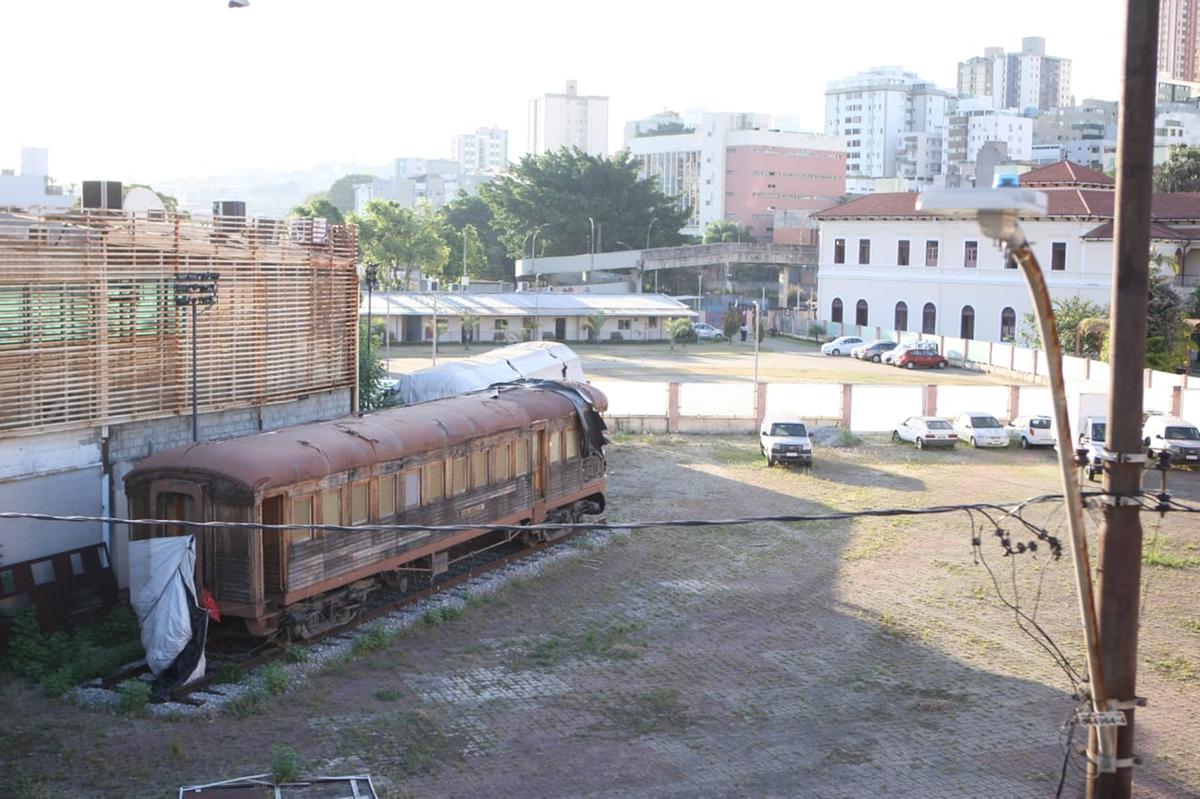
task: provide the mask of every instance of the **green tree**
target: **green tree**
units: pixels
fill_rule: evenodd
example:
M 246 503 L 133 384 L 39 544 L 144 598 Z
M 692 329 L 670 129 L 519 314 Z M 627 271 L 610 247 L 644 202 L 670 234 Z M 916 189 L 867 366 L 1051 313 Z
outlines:
M 354 194 L 355 186 L 369 183 L 376 180 L 376 176 L 368 174 L 350 174 L 337 179 L 323 196 L 346 215 L 353 212 L 355 207 Z
M 749 228 L 734 220 L 723 219 L 709 224 L 704 232 L 703 243 L 707 244 L 727 242 L 754 242 L 755 238 Z
M 1188 318 L 1195 319 L 1200 319 L 1200 285 L 1193 290 L 1188 302 L 1187 312 Z
M 528 248 L 530 235 L 538 229 L 538 255 L 556 256 L 589 252 L 593 220 L 595 224 L 595 252 L 606 252 L 618 240 L 633 243 L 645 243 L 649 231 L 652 246 L 670 246 L 683 241 L 678 232 L 688 217 L 688 210 L 678 208 L 676 200 L 663 194 L 653 179 L 639 179 L 640 161 L 625 150 L 610 158 L 593 156 L 574 148 L 523 157 L 509 174 L 481 187 L 480 195 L 493 212 L 495 228 L 510 257 L 523 257 Z
M 146 184 L 131 183 L 123 185 L 122 192 L 122 198 L 126 197 L 131 189 L 138 188 L 146 188 L 155 193 L 163 203 L 165 211 L 169 213 L 174 213 L 178 212 L 178 202 L 176 197 L 158 191 Z
M 460 191 L 459 196 L 442 208 L 444 239 L 451 250 L 449 259 L 451 263 L 462 263 L 462 244 L 461 231 L 468 225 L 474 228 L 482 245 L 487 268 L 479 275 L 498 280 L 514 280 L 514 260 L 508 256 L 507 250 L 495 228 L 492 210 L 481 198 Z
M 668 320 L 665 325 L 665 330 L 668 336 L 670 343 L 670 348 L 672 351 L 677 340 L 683 345 L 692 329 L 692 321 L 687 318 L 681 317 Z
M 607 314 L 603 311 L 597 311 L 597 312 L 583 319 L 581 323 L 588 333 L 588 341 L 598 341 L 602 334 L 602 330 Z
M 1187 364 L 1194 345 L 1191 338 L 1191 328 L 1185 321 L 1187 310 L 1184 300 L 1172 287 L 1172 276 L 1152 269 L 1149 278 L 1147 316 L 1147 368 L 1170 371 Z
M 368 336 L 367 323 L 364 321 L 360 323 L 359 338 L 359 405 L 361 410 L 370 410 L 381 406 L 383 392 L 383 382 L 386 378 L 386 370 L 379 352 L 378 341 Z
M 474 225 L 466 224 L 461 229 L 456 237 L 456 246 L 451 246 L 446 271 L 457 279 L 465 275 L 469 277 L 481 277 L 488 272 L 488 262 L 485 246 L 478 231 Z
M 289 215 L 294 217 L 309 218 L 323 218 L 334 224 L 344 224 L 345 218 L 341 210 L 328 199 L 324 197 L 316 197 L 310 199 L 303 204 L 293 208 Z
M 405 208 L 393 201 L 374 199 L 367 203 L 362 216 L 351 216 L 351 221 L 358 225 L 360 250 L 364 260 L 378 262 L 380 266 L 380 278 L 383 288 L 409 288 L 413 269 L 419 269 L 424 275 L 441 276 L 447 266 L 449 249 L 443 238 L 441 220 L 427 204 L 420 204 L 414 209 Z
M 1167 161 L 1154 168 L 1153 187 L 1155 192 L 1167 193 L 1200 191 L 1200 148 L 1189 147 L 1182 145 L 1174 145 L 1169 148 Z
M 1081 331 L 1081 324 L 1088 320 L 1098 319 L 1106 320 L 1108 315 L 1107 309 L 1081 297 L 1069 296 L 1052 300 L 1052 304 L 1060 344 L 1066 352 L 1076 352 L 1076 334 L 1081 335 L 1079 353 L 1085 357 L 1098 358 L 1101 354 L 1106 330 L 1098 329 L 1087 323 Z M 1023 324 L 1019 335 L 1020 345 L 1030 348 L 1041 348 L 1041 341 L 1034 313 L 1028 313 L 1023 315 Z
M 726 310 L 723 322 L 723 331 L 728 340 L 732 342 L 738 334 L 743 323 L 742 311 L 735 307 L 731 307 Z

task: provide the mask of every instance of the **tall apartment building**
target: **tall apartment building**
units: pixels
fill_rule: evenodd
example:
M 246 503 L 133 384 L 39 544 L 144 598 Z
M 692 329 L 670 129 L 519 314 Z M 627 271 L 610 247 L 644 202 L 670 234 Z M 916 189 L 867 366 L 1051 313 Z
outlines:
M 680 208 L 690 208 L 691 215 L 682 233 L 700 236 L 708 225 L 722 219 L 733 219 L 747 226 L 760 239 L 773 240 L 777 219 L 791 212 L 813 211 L 834 204 L 845 192 L 845 148 L 837 139 L 811 132 L 775 128 L 768 114 L 695 112 L 686 115 L 664 114 L 626 124 L 625 146 L 642 161 L 642 176 L 655 178 L 661 191 L 676 198 Z
M 486 174 L 506 171 L 508 164 L 508 133 L 505 129 L 478 127 L 475 132 L 456 136 L 452 140 L 452 158 L 458 162 L 459 171 L 464 174 Z
M 984 55 L 959 63 L 958 89 L 960 96 L 988 97 L 995 108 L 1013 108 L 1023 113 L 1033 110 L 1042 111 L 1071 105 L 1071 59 L 1046 55 L 1044 37 L 1027 37 L 1022 40 L 1021 52 L 1005 54 L 999 47 L 986 48 Z
M 1190 82 L 1200 81 L 1200 39 L 1197 16 L 1200 12 L 1200 0 L 1160 0 L 1158 50 L 1158 72 L 1172 79 Z
M 872 69 L 844 79 L 831 81 L 827 84 L 825 135 L 844 139 L 847 151 L 847 173 L 849 177 L 896 178 L 902 136 L 907 133 L 922 132 L 939 135 L 944 134 L 948 93 L 898 67 L 889 66 Z M 922 179 L 932 180 L 934 175 L 925 175 Z
M 528 102 L 528 151 L 534 154 L 555 151 L 563 147 L 579 149 L 592 155 L 603 155 L 607 153 L 608 125 L 608 98 L 604 96 L 580 96 L 576 80 L 566 80 L 564 93 L 549 93 Z

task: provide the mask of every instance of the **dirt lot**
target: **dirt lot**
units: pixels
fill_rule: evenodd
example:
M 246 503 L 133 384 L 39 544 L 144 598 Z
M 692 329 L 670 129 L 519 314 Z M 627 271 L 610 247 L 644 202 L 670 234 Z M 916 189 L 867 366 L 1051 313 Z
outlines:
M 119 716 L 44 699 L 11 681 L 0 690 L 0 795 L 167 796 L 181 784 L 266 771 L 272 744 L 292 745 L 316 773 L 372 772 L 387 796 L 604 797 L 789 796 L 818 797 L 1052 797 L 1063 761 L 1062 724 L 1073 708 L 1066 676 L 1014 623 L 983 566 L 973 562 L 968 519 L 956 516 L 636 531 L 603 548 L 579 547 L 579 555 L 437 624 L 421 625 L 376 651 L 333 665 L 255 714 L 176 720 Z M 851 449 L 822 449 L 811 472 L 765 468 L 752 438 L 625 438 L 610 448 L 610 519 L 699 518 L 1018 499 L 1056 489 L 1051 453 L 1014 450 L 923 452 L 873 439 Z M 1139 713 L 1138 797 L 1200 796 L 1200 611 L 1194 602 L 1200 565 L 1200 529 L 1186 518 L 1146 516 L 1147 550 L 1139 690 L 1151 703 Z M 983 530 L 984 552 L 1008 597 L 1019 588 L 1021 601 L 1080 668 L 1080 646 L 1069 563 L 1037 554 L 1004 559 L 990 530 Z M 1172 475 L 1177 493 L 1197 498 L 1200 474 Z M 1078 757 L 1068 765 L 1068 796 L 1081 796 Z M 1038 513 L 1060 535 L 1061 511 Z
M 590 345 L 571 342 L 570 346 L 581 356 L 585 373 L 593 379 L 663 381 L 725 381 L 739 379 L 751 380 L 754 372 L 753 343 L 719 342 L 679 345 L 673 350 L 666 344 L 614 344 Z M 761 345 L 759 359 L 759 379 L 765 382 L 807 382 L 986 384 L 1008 384 L 1010 379 L 956 368 L 908 370 L 861 361 L 845 356 L 837 358 L 822 356 L 816 344 L 783 338 L 766 338 Z M 389 366 L 393 377 L 430 365 L 430 347 L 393 346 Z M 484 351 L 490 347 L 475 345 L 467 352 L 458 343 L 439 346 L 439 360 L 462 357 Z

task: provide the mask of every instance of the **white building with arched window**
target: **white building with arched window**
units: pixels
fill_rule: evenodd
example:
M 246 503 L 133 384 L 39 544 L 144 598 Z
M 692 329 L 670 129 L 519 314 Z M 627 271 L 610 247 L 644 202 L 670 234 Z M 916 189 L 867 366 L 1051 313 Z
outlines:
M 1015 262 L 1007 262 L 998 246 L 982 235 L 977 222 L 916 211 L 916 193 L 871 194 L 813 214 L 820 223 L 819 317 L 824 320 L 982 340 L 1011 341 L 1019 334 L 1023 316 L 1033 310 L 1026 284 Z M 1021 217 L 1021 225 L 1044 271 L 1052 297 L 1079 296 L 1107 308 L 1112 289 L 1114 182 L 1107 175 L 1066 161 L 1023 174 L 1022 187 L 1045 192 L 1049 198 L 1046 215 Z M 1152 246 L 1156 252 L 1179 258 L 1182 268 L 1174 284 L 1187 294 L 1200 284 L 1200 193 L 1156 194 L 1153 207 Z

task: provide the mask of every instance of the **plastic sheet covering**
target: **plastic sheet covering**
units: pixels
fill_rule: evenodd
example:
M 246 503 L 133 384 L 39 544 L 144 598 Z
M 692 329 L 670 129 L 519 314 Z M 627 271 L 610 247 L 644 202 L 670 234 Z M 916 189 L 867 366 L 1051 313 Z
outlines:
M 582 382 L 586 380 L 578 355 L 565 345 L 555 342 L 524 342 L 412 372 L 400 378 L 398 390 L 402 402 L 409 404 L 448 397 L 483 389 L 495 384 L 524 379 L 546 379 Z
M 191 536 L 176 536 L 129 542 L 129 557 L 130 601 L 138 617 L 148 668 L 157 676 L 169 671 L 186 649 L 195 650 L 193 621 L 197 604 L 194 593 L 195 539 Z M 185 684 L 205 673 L 202 641 L 196 666 L 174 676 L 176 684 Z M 200 615 L 207 619 L 207 614 L 201 611 Z

